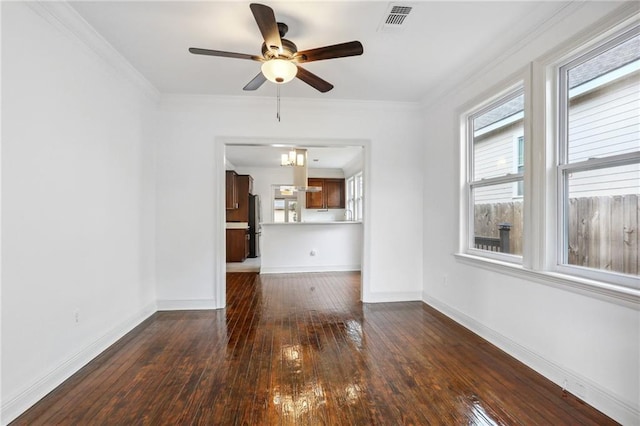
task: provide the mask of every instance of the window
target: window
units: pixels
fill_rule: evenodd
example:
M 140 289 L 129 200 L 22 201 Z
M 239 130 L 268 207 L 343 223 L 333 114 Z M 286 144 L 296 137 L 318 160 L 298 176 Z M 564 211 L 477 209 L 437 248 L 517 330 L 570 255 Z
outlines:
M 362 172 L 355 175 L 355 199 L 356 205 L 354 215 L 354 220 L 362 221 L 363 218 L 364 200 L 364 194 L 363 176 Z
M 361 171 L 346 180 L 346 201 L 347 211 L 351 212 L 351 217 L 356 221 L 361 221 L 363 218 L 363 205 L 364 201 L 363 192 L 363 175 Z
M 640 289 L 640 89 L 640 26 L 635 23 L 625 28 L 621 24 L 570 51 L 552 52 L 543 59 L 533 62 L 523 77 L 524 83 L 496 93 L 494 97 L 481 99 L 460 118 L 463 169 L 461 191 L 460 259 L 482 264 L 487 267 L 538 275 L 542 279 L 591 289 L 598 288 L 597 293 L 626 297 L 629 289 Z M 540 113 L 532 117 L 526 116 L 529 106 Z M 495 260 L 522 264 L 516 269 L 508 263 Z
M 524 173 L 524 136 L 517 136 L 517 154 L 516 173 L 523 175 Z M 522 197 L 524 194 L 524 189 L 523 180 L 517 181 L 517 187 L 516 196 Z
M 469 196 L 469 228 L 468 249 L 481 254 L 488 252 L 498 253 L 507 260 L 517 261 L 522 252 L 523 211 L 524 148 L 524 90 L 521 84 L 503 95 L 468 114 L 466 120 L 466 128 L 468 152 L 468 169 L 467 188 Z
M 351 218 L 354 218 L 355 204 L 355 175 L 346 180 L 346 208 L 348 212 L 351 212 Z M 349 219 L 346 213 L 345 218 Z
M 557 182 L 558 198 L 558 264 L 561 271 L 597 279 L 594 271 L 625 275 L 638 276 L 638 201 L 640 197 L 640 61 L 640 27 L 636 27 L 585 51 L 559 67 Z
M 296 222 L 298 213 L 297 209 L 298 205 L 298 199 L 297 192 L 293 192 L 293 187 L 288 191 L 289 186 L 273 185 L 273 191 L 274 195 L 273 202 L 273 222 L 278 223 Z

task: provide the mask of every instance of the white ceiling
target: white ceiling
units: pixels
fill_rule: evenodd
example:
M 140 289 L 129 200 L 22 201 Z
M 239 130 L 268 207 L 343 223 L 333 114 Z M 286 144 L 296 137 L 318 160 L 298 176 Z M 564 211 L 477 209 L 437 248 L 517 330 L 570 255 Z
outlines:
M 309 63 L 304 67 L 335 85 L 335 89 L 323 95 L 297 79 L 282 87 L 282 96 L 324 99 L 378 100 L 387 101 L 423 101 L 434 93 L 454 86 L 528 34 L 565 6 L 567 2 L 480 2 L 394 2 L 414 7 L 400 31 L 378 31 L 391 3 L 372 1 L 317 1 L 279 2 L 264 2 L 275 10 L 276 19 L 290 26 L 286 38 L 292 40 L 302 50 L 355 40 L 361 41 L 364 46 L 364 55 Z M 241 1 L 82 1 L 69 4 L 162 93 L 250 96 L 274 96 L 275 85 L 268 82 L 255 92 L 244 92 L 241 88 L 259 72 L 260 64 L 255 61 L 195 55 L 188 53 L 188 47 L 196 47 L 260 55 L 262 39 L 247 2 Z
M 287 153 L 290 149 L 286 147 L 239 145 L 227 145 L 225 149 L 225 156 L 228 161 L 235 166 L 240 167 L 280 167 L 280 162 L 281 154 Z M 362 147 L 356 146 L 343 146 L 339 147 L 307 147 L 308 168 L 339 169 L 344 169 L 344 167 L 355 161 L 357 156 L 362 159 L 363 151 Z

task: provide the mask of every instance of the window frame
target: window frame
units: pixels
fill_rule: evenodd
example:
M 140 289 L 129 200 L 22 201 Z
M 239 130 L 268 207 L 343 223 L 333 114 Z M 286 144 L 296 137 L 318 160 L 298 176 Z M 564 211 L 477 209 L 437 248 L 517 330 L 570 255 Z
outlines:
M 519 133 L 516 135 L 514 135 L 514 153 L 516 154 L 514 160 L 514 173 L 520 173 L 524 177 L 525 164 L 524 160 L 525 156 L 525 147 L 524 134 Z M 517 182 L 514 193 L 513 198 L 516 199 L 524 199 L 524 179 Z M 522 167 L 522 171 L 518 170 Z
M 271 190 L 271 201 L 272 223 L 288 223 L 295 222 L 294 218 L 290 218 L 291 209 L 290 208 L 290 204 L 299 202 L 297 196 L 286 196 L 278 197 L 277 195 L 280 187 L 293 187 L 293 184 L 281 185 L 273 184 Z M 276 211 L 279 210 L 275 206 L 276 201 L 282 201 L 284 205 L 283 211 L 284 213 L 284 222 L 276 222 Z
M 474 214 L 475 210 L 473 190 L 478 188 L 522 181 L 524 185 L 527 168 L 526 163 L 527 135 L 529 103 L 527 92 L 530 82 L 529 76 L 526 70 L 521 70 L 506 83 L 491 90 L 471 103 L 471 107 L 465 108 L 465 112 L 460 115 L 464 157 L 463 162 L 464 171 L 462 181 L 464 197 L 462 210 L 464 227 L 461 234 L 459 251 L 479 258 L 491 259 L 518 265 L 523 264 L 523 256 L 514 254 L 497 252 L 475 248 L 474 221 Z M 524 94 L 524 105 L 523 130 L 521 135 L 525 141 L 525 165 L 523 173 L 512 172 L 499 176 L 475 180 L 474 159 L 474 140 L 473 119 L 483 114 L 501 104 L 516 98 Z M 526 226 L 523 226 L 523 249 L 526 235 Z M 516 197 L 523 200 L 523 213 L 526 206 L 525 197 Z
M 622 11 L 603 20 L 589 29 L 560 44 L 541 56 L 533 59 L 523 68 L 461 106 L 457 111 L 459 135 L 459 181 L 457 249 L 453 256 L 459 261 L 473 266 L 554 287 L 575 292 L 626 306 L 636 306 L 640 299 L 640 277 L 588 269 L 586 274 L 581 272 L 582 267 L 558 268 L 557 260 L 560 248 L 557 239 L 559 222 L 557 212 L 559 207 L 558 186 L 558 113 L 559 85 L 557 79 L 559 67 L 598 45 L 610 40 L 640 24 L 640 13 L 630 13 Z M 524 126 L 525 148 L 524 192 L 528 199 L 523 208 L 524 220 L 522 260 L 520 264 L 510 262 L 468 249 L 469 221 L 469 193 L 467 185 L 469 149 L 466 116 L 512 88 L 524 76 L 525 93 L 525 121 Z
M 346 210 L 351 212 L 351 218 L 355 221 L 355 175 L 353 175 L 346 179 Z
M 355 173 L 346 179 L 346 210 L 351 211 L 351 221 L 363 221 L 364 203 L 364 191 L 363 172 L 361 171 Z
M 549 106 L 547 116 L 553 114 L 554 131 L 551 145 L 547 144 L 547 148 L 554 155 L 553 192 L 556 198 L 553 220 L 555 224 L 554 230 L 556 243 L 551 252 L 546 266 L 550 271 L 570 276 L 608 283 L 632 289 L 640 289 L 640 277 L 617 272 L 568 264 L 569 231 L 567 214 L 569 197 L 568 178 L 569 173 L 582 172 L 640 163 L 640 150 L 634 152 L 604 156 L 571 162 L 569 158 L 569 143 L 568 139 L 569 111 L 568 107 L 569 93 L 567 71 L 600 55 L 610 49 L 633 37 L 640 35 L 640 24 L 627 22 L 619 25 L 616 29 L 593 36 L 590 40 L 577 46 L 570 54 L 562 56 L 547 67 L 546 76 L 548 87 L 555 87 L 555 91 L 547 93 Z
M 361 171 L 354 175 L 355 202 L 354 204 L 353 221 L 362 221 L 364 216 L 364 187 L 363 172 Z

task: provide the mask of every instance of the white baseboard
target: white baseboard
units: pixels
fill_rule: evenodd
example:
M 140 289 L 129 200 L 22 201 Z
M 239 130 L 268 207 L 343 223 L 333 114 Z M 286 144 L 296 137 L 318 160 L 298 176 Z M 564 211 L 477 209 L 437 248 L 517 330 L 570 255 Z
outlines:
M 297 273 L 329 272 L 338 272 L 361 271 L 361 265 L 329 265 L 327 266 L 305 266 L 283 267 L 269 267 L 261 266 L 260 271 L 261 274 Z
M 18 395 L 6 401 L 2 401 L 1 411 L 2 415 L 1 420 L 2 425 L 6 425 L 13 420 L 78 371 L 105 350 L 149 317 L 156 312 L 156 305 L 153 303 L 146 306 L 138 312 L 114 327 L 101 337 L 56 367 L 49 373 L 32 384 Z
M 483 338 L 536 371 L 545 377 L 600 411 L 624 425 L 640 425 L 640 406 L 630 401 L 625 401 L 618 396 L 612 394 L 598 384 L 547 359 L 446 304 L 423 293 L 423 300 L 429 305 Z
M 214 299 L 204 299 L 182 300 L 178 300 L 164 299 L 162 300 L 157 300 L 158 311 L 165 311 L 188 310 L 208 310 L 219 309 L 223 307 L 217 306 Z
M 419 292 L 379 292 L 375 293 L 362 294 L 362 303 L 382 303 L 397 302 L 418 301 L 422 301 L 422 294 Z

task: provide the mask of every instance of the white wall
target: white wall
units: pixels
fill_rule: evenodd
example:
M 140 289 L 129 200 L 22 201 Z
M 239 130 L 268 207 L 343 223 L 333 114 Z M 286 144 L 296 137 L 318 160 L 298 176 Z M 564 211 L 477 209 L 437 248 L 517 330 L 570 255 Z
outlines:
M 2 9 L 2 397 L 2 423 L 8 422 L 155 310 L 154 269 L 154 169 L 150 114 L 153 104 L 131 83 L 66 30 L 49 22 L 56 22 L 42 6 L 16 2 L 2 2 Z
M 345 165 L 344 170 L 343 168 L 343 173 L 346 178 L 349 178 L 358 173 L 363 171 L 364 165 L 364 158 L 361 154 L 352 160 L 349 164 Z
M 160 305 L 170 307 L 186 306 L 217 307 L 224 305 L 224 256 L 220 257 L 224 250 L 224 216 L 223 198 L 224 144 L 245 142 L 248 138 L 255 142 L 315 140 L 320 144 L 341 143 L 350 145 L 366 143 L 365 151 L 367 203 L 364 230 L 363 299 L 369 301 L 419 299 L 422 288 L 422 144 L 419 137 L 419 116 L 415 107 L 402 104 L 282 99 L 282 122 L 275 121 L 272 99 L 254 99 L 165 96 L 158 118 L 160 138 L 157 150 L 157 258 L 158 296 Z M 392 208 L 401 199 L 404 205 L 402 222 L 398 221 L 397 212 Z
M 640 317 L 637 306 L 602 298 L 592 293 L 582 294 L 568 286 L 557 285 L 520 274 L 514 275 L 480 267 L 476 264 L 458 260 L 452 255 L 457 251 L 459 175 L 460 167 L 457 147 L 459 143 L 458 115 L 462 106 L 562 41 L 604 16 L 618 5 L 601 3 L 583 3 L 572 17 L 541 34 L 533 34 L 528 44 L 515 47 L 510 56 L 485 73 L 474 76 L 456 92 L 434 102 L 424 115 L 424 239 L 438 244 L 425 243 L 423 259 L 424 267 L 424 300 L 490 340 L 561 385 L 566 377 L 568 390 L 623 423 L 636 424 L 638 420 L 640 339 Z
M 362 223 L 317 224 L 274 224 L 262 226 L 262 250 L 261 273 L 319 272 L 328 271 L 356 271 L 361 269 L 362 245 Z

